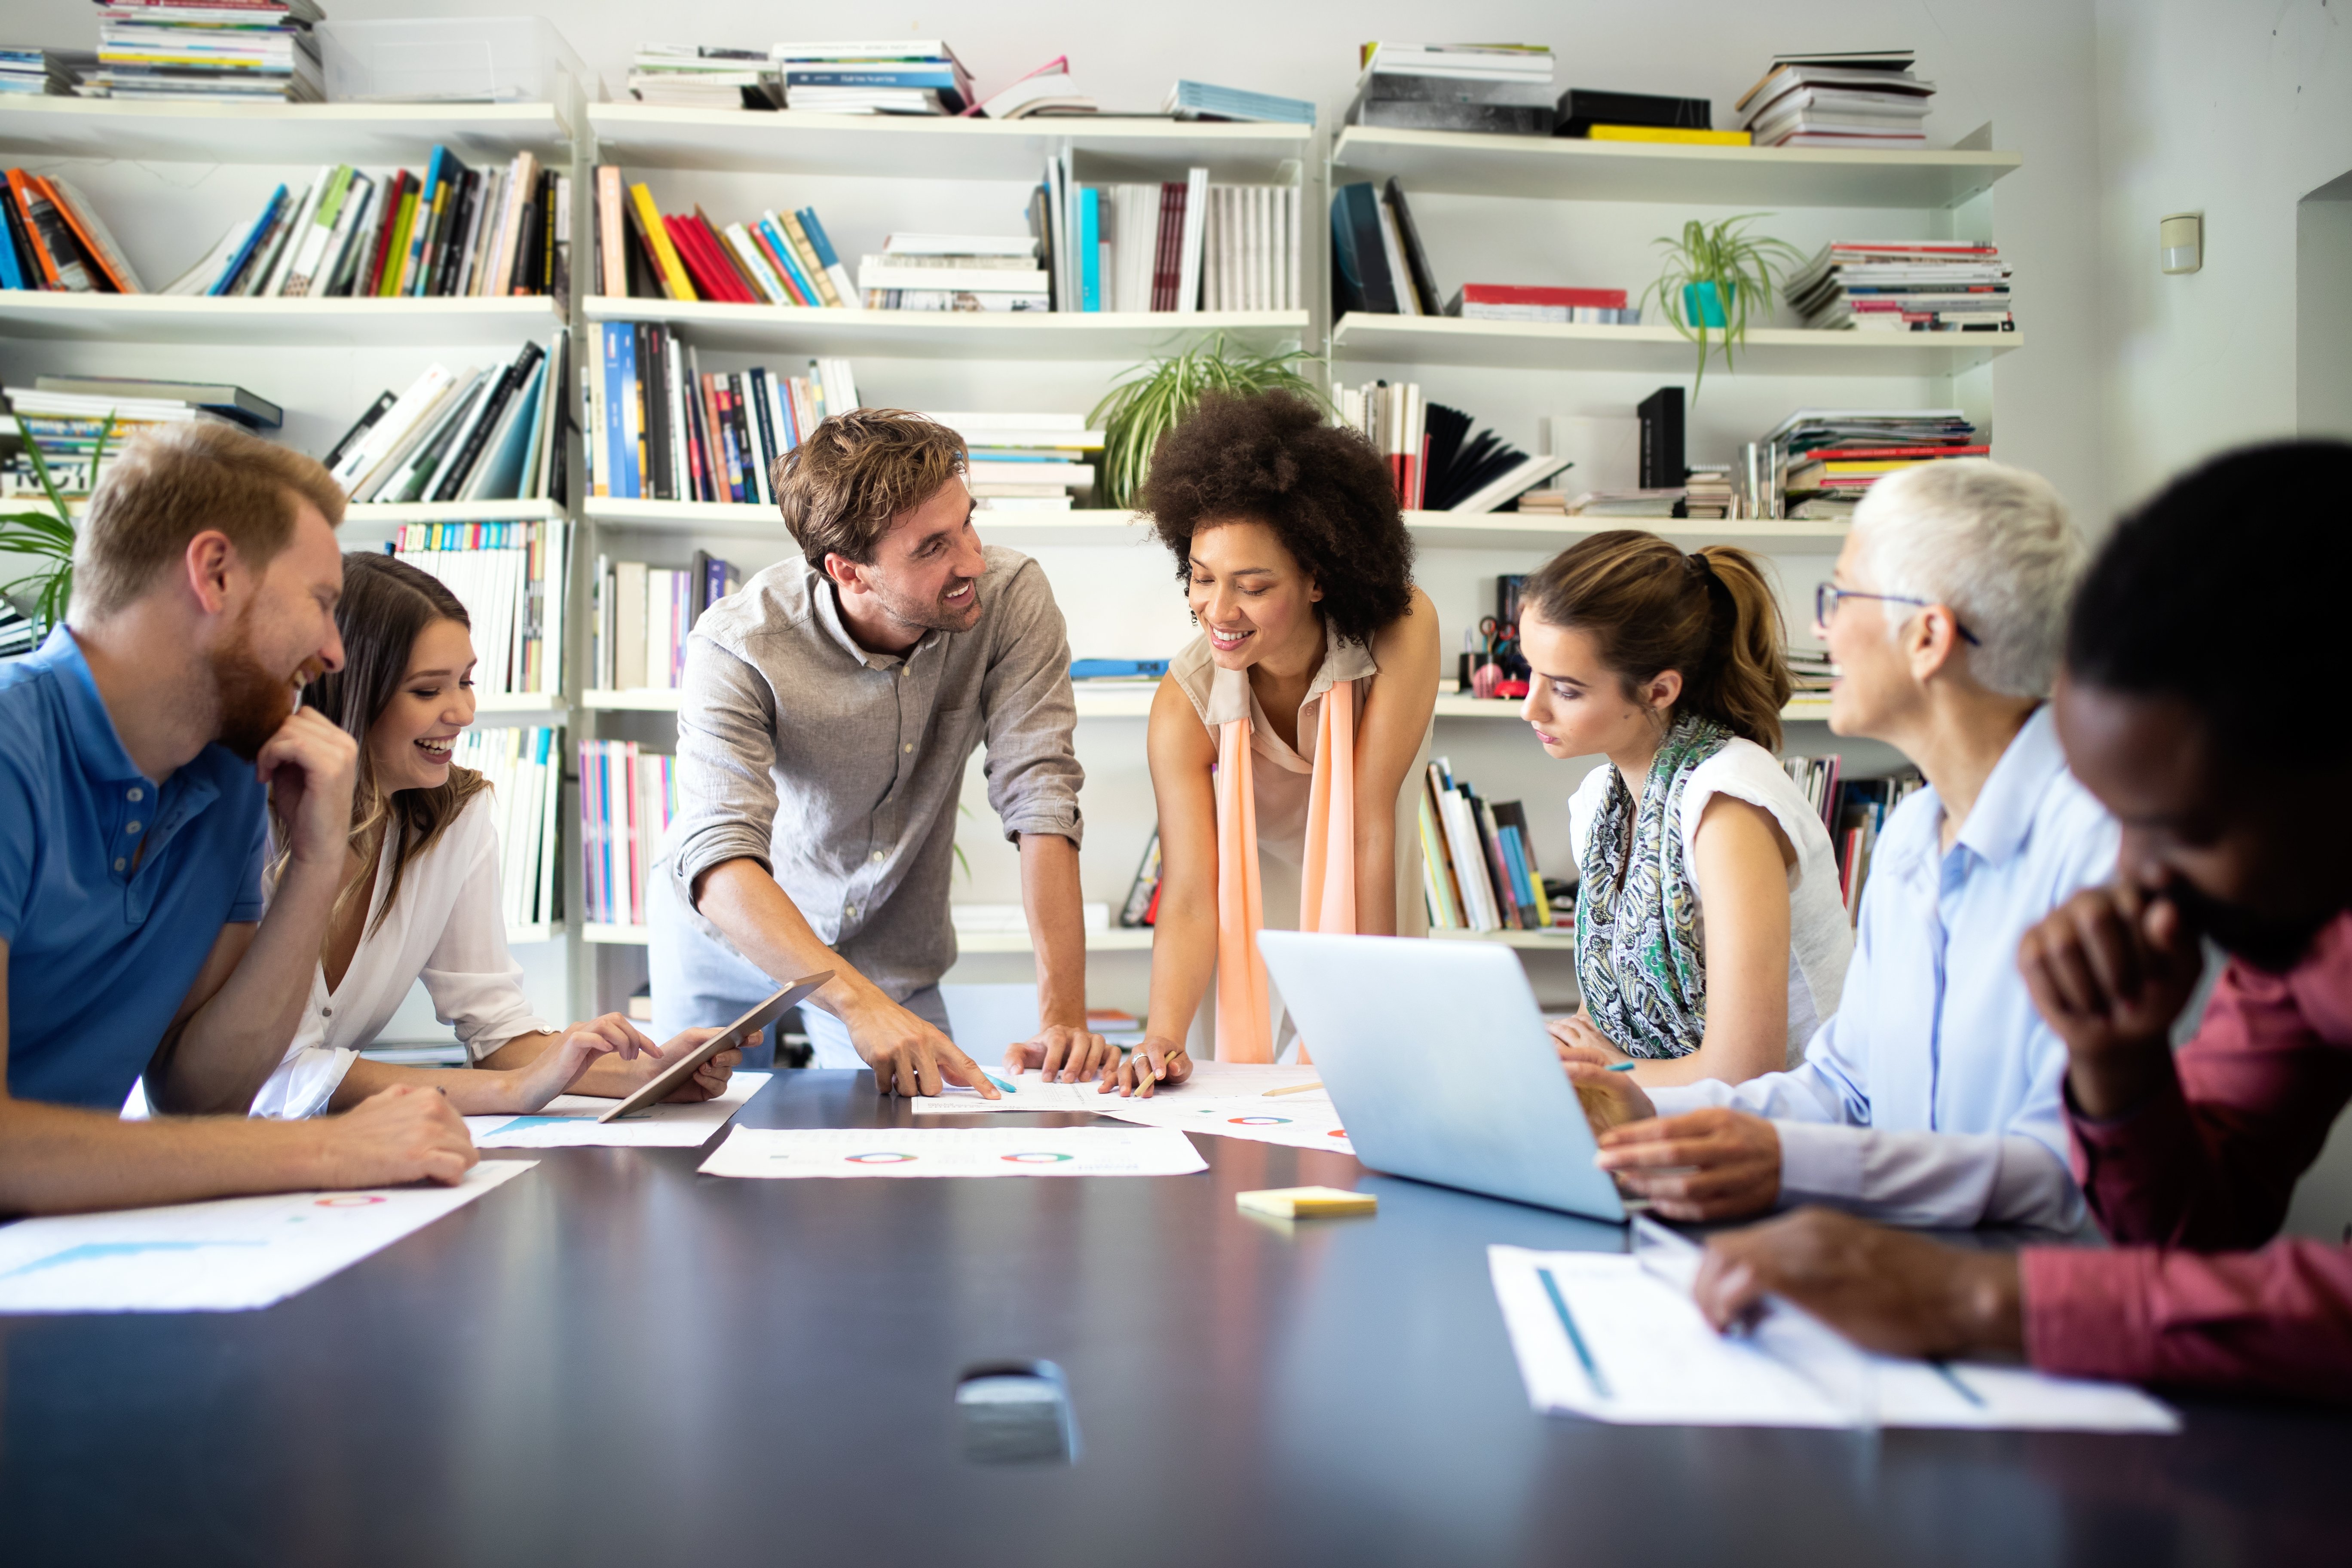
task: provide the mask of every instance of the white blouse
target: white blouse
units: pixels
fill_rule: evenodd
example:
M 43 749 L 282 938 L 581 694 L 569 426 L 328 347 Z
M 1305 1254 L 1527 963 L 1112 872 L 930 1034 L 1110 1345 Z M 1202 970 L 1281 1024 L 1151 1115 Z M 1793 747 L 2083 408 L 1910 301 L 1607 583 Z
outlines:
M 286 1056 L 253 1101 L 250 1115 L 300 1119 L 322 1112 L 361 1049 L 372 1043 L 422 977 L 442 1023 L 450 1026 L 476 1062 L 519 1035 L 552 1028 L 534 1015 L 520 987 L 521 970 L 506 945 L 499 874 L 499 846 L 487 789 L 471 799 L 437 841 L 406 868 L 397 899 L 377 922 L 390 880 L 390 857 L 380 857 L 365 928 L 341 982 L 330 992 L 321 964 L 316 971 L 305 1014 Z
M 1748 740 L 1737 737 L 1692 771 L 1681 798 L 1679 825 L 1688 862 L 1696 866 L 1695 838 L 1708 802 L 1721 793 L 1759 806 L 1772 816 L 1796 852 L 1796 863 L 1788 869 L 1790 908 L 1787 1060 L 1793 1068 L 1820 1025 L 1836 1012 L 1853 944 L 1853 930 L 1843 902 L 1832 847 L 1820 815 L 1770 752 Z M 1570 800 L 1572 841 L 1580 866 L 1594 822 L 1606 801 L 1615 770 L 1605 762 L 1588 773 Z M 1703 942 L 1705 901 L 1702 890 L 1699 909 Z

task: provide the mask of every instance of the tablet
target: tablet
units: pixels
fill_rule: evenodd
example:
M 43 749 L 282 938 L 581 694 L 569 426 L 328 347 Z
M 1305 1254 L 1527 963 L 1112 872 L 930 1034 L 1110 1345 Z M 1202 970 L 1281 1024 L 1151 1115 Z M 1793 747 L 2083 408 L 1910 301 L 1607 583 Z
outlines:
M 681 1086 L 698 1068 L 723 1050 L 739 1047 L 746 1038 L 767 1026 L 832 978 L 834 972 L 827 971 L 802 978 L 766 998 L 716 1036 L 668 1065 L 632 1094 L 596 1119 L 600 1124 L 651 1108 Z

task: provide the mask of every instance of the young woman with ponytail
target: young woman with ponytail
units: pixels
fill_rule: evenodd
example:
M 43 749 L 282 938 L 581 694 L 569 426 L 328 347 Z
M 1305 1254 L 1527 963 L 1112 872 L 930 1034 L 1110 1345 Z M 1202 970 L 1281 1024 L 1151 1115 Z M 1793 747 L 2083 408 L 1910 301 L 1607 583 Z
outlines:
M 1534 677 L 1522 711 L 1549 754 L 1560 759 L 1604 755 L 1570 800 L 1580 880 L 1576 926 L 1580 1014 L 1554 1027 L 1561 1043 L 1637 1062 L 1632 1077 L 1652 1086 L 1715 1079 L 1732 1083 L 1790 1066 L 1819 1022 L 1834 1013 L 1853 942 L 1822 817 L 1777 762 L 1780 710 L 1790 691 L 1779 608 L 1755 559 L 1740 549 L 1715 545 L 1688 554 L 1652 533 L 1616 530 L 1567 549 L 1526 582 L 1519 635 Z

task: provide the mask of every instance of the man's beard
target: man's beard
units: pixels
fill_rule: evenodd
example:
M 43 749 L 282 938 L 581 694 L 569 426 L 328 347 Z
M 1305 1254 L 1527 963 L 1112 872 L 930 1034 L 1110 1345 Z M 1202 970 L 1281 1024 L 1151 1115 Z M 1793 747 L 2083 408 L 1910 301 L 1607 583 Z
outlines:
M 887 613 L 901 624 L 924 630 L 953 633 L 970 630 L 979 618 L 980 604 L 975 578 L 970 601 L 961 608 L 950 607 L 937 598 L 919 604 L 877 586 L 871 588 Z
M 219 723 L 215 740 L 236 755 L 250 763 L 293 712 L 294 689 L 289 677 L 274 674 L 263 666 L 252 654 L 249 609 L 238 625 L 234 641 L 210 655 L 219 708 Z
M 2277 974 L 2290 971 L 2302 962 L 2323 930 L 2336 919 L 2335 912 L 2298 921 L 2284 921 L 2252 912 L 2241 906 L 2216 900 L 2176 874 L 2161 895 L 2173 902 L 2189 928 L 2212 940 L 2221 949 L 2255 969 Z

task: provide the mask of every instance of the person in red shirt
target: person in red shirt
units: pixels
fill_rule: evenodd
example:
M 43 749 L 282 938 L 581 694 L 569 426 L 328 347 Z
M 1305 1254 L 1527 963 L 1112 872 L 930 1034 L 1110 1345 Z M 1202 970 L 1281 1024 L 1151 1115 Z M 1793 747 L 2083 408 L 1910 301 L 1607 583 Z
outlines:
M 2117 873 L 2110 885 L 2078 893 L 2025 935 L 2018 958 L 2036 1003 L 2070 1052 L 2065 1094 L 2076 1176 L 2113 1249 L 2030 1247 L 2016 1256 L 1964 1250 L 1817 1209 L 1712 1239 L 1696 1287 L 1700 1306 L 1719 1327 L 1741 1321 L 1767 1292 L 1792 1300 L 1870 1349 L 1924 1357 L 2011 1352 L 2050 1373 L 2278 1394 L 2352 1404 L 2352 1247 L 2273 1237 L 2352 1088 L 2352 732 L 2323 710 L 2352 674 L 2341 627 L 2341 585 L 2352 576 L 2352 530 L 2326 512 L 2352 468 L 2352 445 L 2303 441 L 2233 452 L 2178 480 L 2116 530 L 2077 593 L 2054 707 L 2070 767 L 2122 826 Z M 2169 1039 L 2202 971 L 2200 938 L 2230 956 L 2193 1038 L 2175 1052 Z M 2259 499 L 2300 497 L 2291 510 Z

